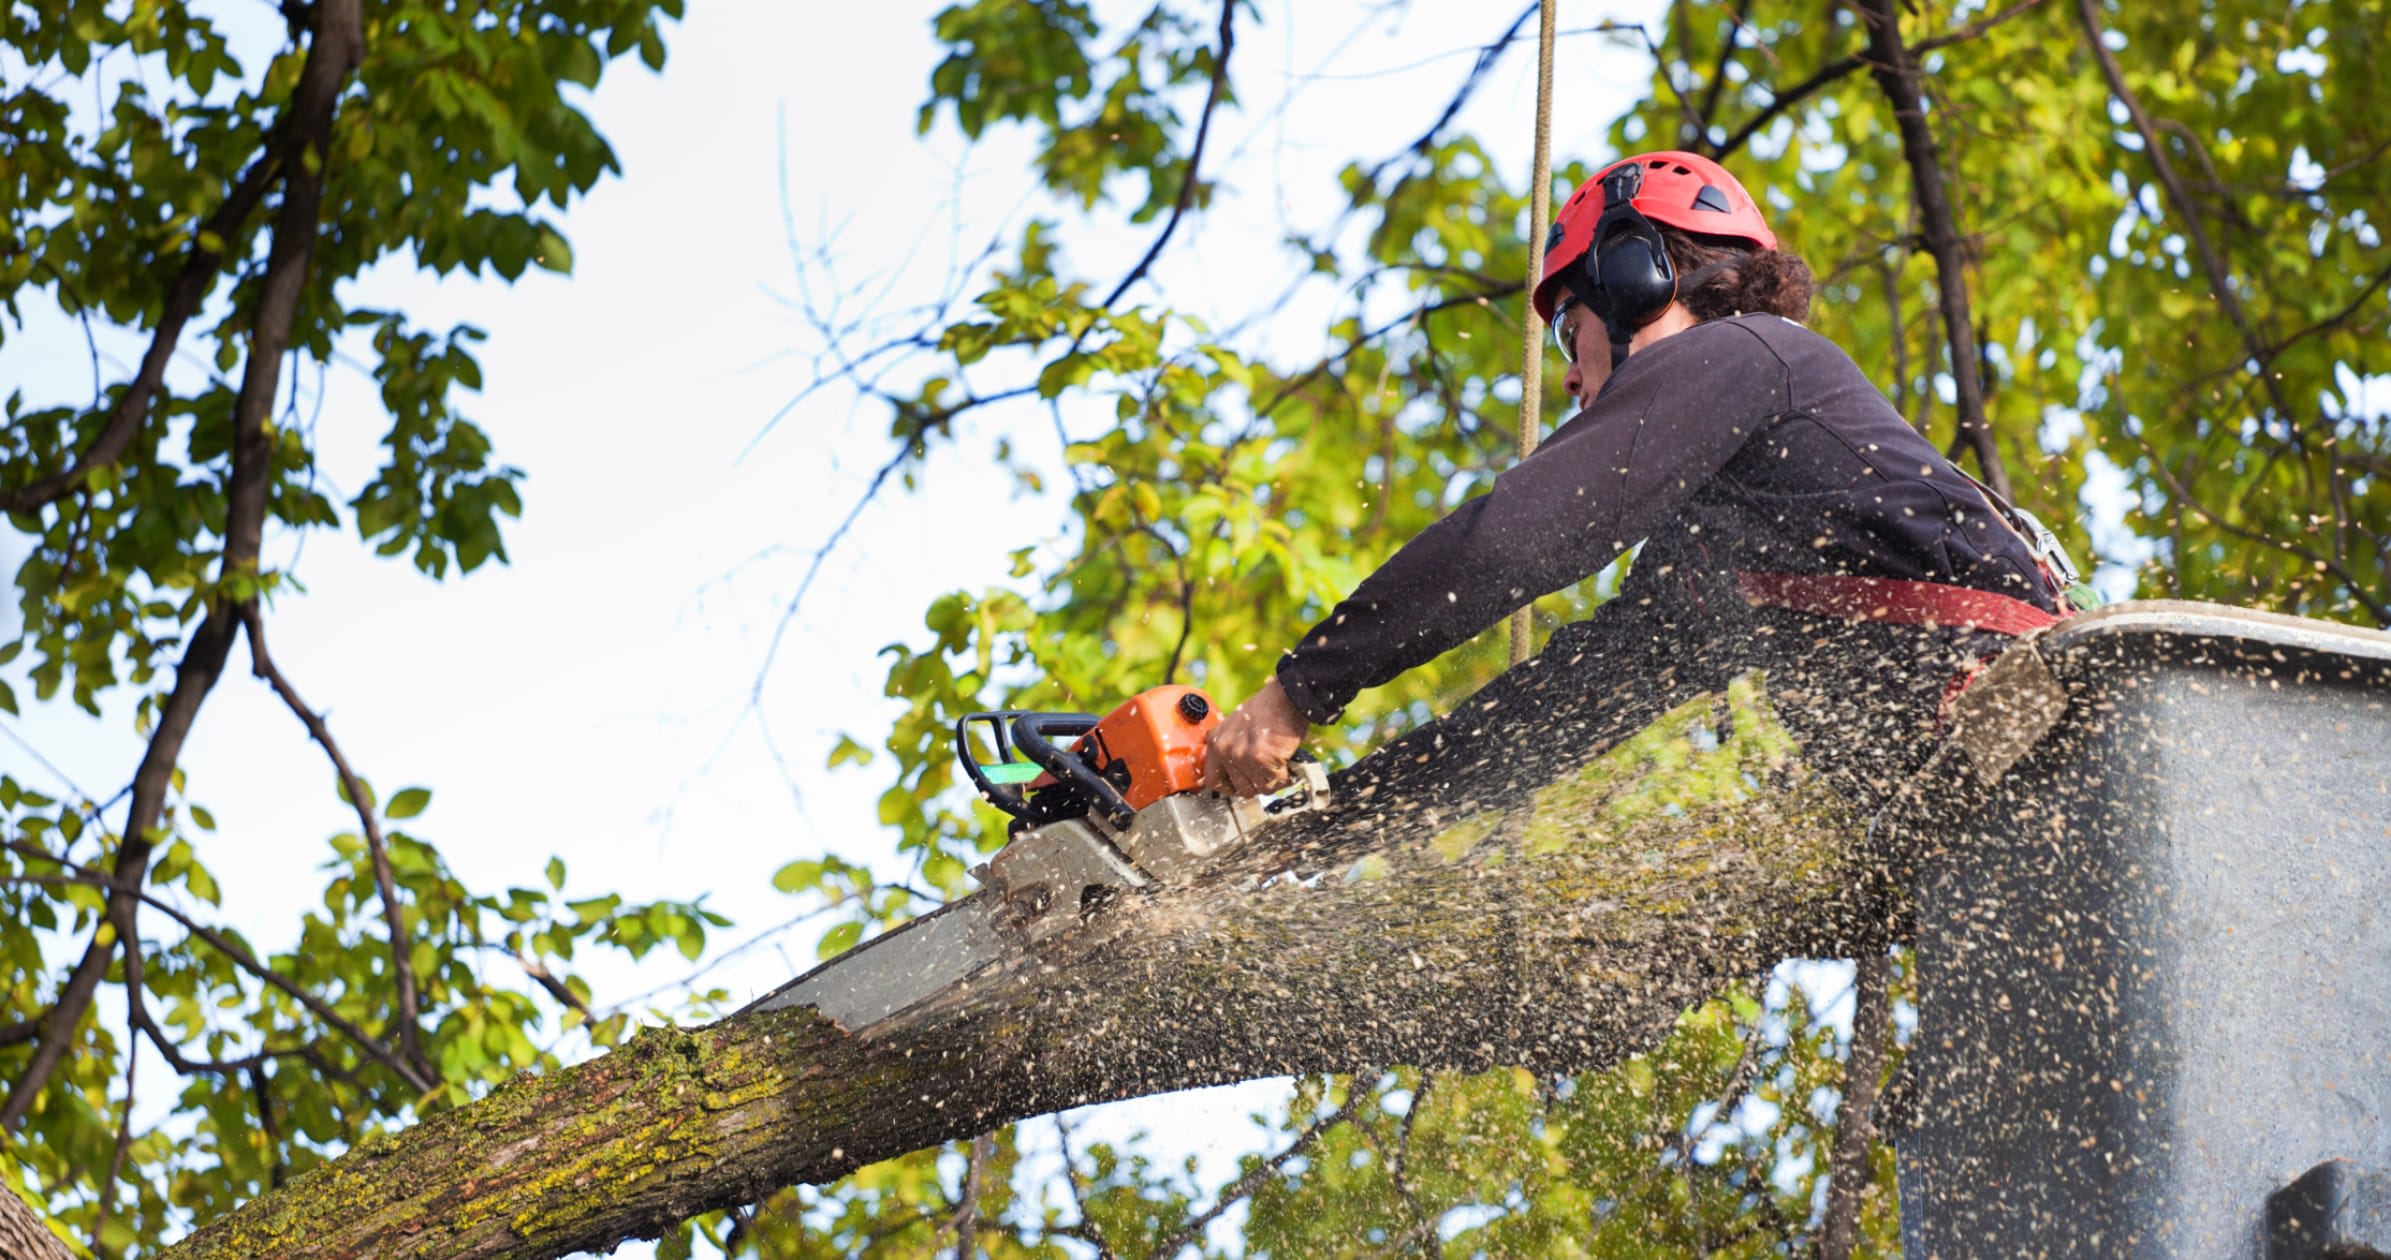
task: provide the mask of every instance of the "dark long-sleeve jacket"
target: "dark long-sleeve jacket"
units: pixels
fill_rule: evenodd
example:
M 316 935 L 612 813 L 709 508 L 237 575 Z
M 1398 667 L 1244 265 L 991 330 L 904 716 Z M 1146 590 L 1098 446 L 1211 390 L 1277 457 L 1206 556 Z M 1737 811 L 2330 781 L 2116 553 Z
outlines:
M 1705 322 L 1638 351 L 1607 381 L 1593 403 L 1562 426 L 1540 449 L 1404 546 L 1281 658 L 1277 678 L 1300 710 L 1314 723 L 1330 722 L 1356 694 L 1443 653 L 1528 601 L 1599 572 L 1635 543 L 1646 541 L 1623 595 L 1657 598 L 1703 590 L 1703 579 L 1735 572 L 1846 574 L 1942 583 L 1993 591 L 2055 611 L 2029 548 L 1964 477 L 1904 420 L 1839 346 L 1797 324 L 1770 315 Z

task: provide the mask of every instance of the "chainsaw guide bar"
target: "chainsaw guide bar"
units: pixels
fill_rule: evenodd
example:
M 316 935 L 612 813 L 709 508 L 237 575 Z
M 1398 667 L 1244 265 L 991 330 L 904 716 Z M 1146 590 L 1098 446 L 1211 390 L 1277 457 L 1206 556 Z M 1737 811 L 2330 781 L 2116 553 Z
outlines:
M 981 797 L 1013 817 L 1008 843 L 973 873 L 983 888 L 831 959 L 750 1005 L 749 1011 L 807 1005 L 854 1033 L 953 988 L 993 965 L 1031 952 L 1095 919 L 1124 898 L 1192 885 L 1218 862 L 1285 820 L 1328 807 L 1330 794 L 1326 767 L 1308 758 L 1290 766 L 1298 778 L 1291 791 L 1274 799 L 1226 797 L 1200 788 L 1204 743 L 1221 718 L 1209 699 L 1195 688 L 1172 686 L 1142 692 L 1106 716 L 1010 711 L 967 715 L 956 723 L 957 755 Z M 1003 759 L 987 764 L 977 756 L 981 741 Z

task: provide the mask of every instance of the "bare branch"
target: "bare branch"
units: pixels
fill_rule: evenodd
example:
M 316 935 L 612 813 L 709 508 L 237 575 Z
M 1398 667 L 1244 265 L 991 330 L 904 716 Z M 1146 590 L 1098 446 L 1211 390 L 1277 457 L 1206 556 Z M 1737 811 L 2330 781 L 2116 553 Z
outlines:
M 388 933 L 392 969 L 398 1007 L 396 1023 L 400 1054 L 427 1078 L 438 1078 L 439 1072 L 426 1058 L 420 1044 L 418 996 L 411 960 L 410 938 L 406 930 L 386 844 L 371 796 L 334 739 L 325 718 L 306 704 L 272 659 L 266 643 L 261 609 L 253 602 L 243 610 L 253 676 L 267 681 L 328 757 L 350 801 L 366 840 Z

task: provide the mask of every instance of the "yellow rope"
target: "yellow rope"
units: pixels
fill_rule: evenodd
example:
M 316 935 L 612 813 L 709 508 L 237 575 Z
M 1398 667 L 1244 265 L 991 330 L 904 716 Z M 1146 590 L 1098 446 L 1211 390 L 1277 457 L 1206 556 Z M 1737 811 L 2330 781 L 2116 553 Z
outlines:
M 1528 242 L 1527 282 L 1531 296 L 1523 316 L 1522 382 L 1518 440 L 1521 460 L 1535 452 L 1540 436 L 1545 325 L 1531 301 L 1534 287 L 1541 278 L 1550 216 L 1550 147 L 1553 58 L 1557 0 L 1541 0 L 1538 85 L 1531 193 L 1531 221 Z M 1526 661 L 1533 648 L 1530 610 L 1524 606 L 1513 613 L 1509 625 L 1511 664 Z

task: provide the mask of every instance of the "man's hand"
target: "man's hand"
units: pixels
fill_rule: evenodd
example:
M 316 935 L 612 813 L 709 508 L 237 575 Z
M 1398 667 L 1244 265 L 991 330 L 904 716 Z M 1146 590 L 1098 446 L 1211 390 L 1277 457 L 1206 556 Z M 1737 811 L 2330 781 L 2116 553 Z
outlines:
M 1283 787 L 1293 780 L 1288 768 L 1289 758 L 1298 750 L 1309 725 L 1274 677 L 1211 731 L 1204 764 L 1204 787 L 1238 796 L 1254 796 Z

